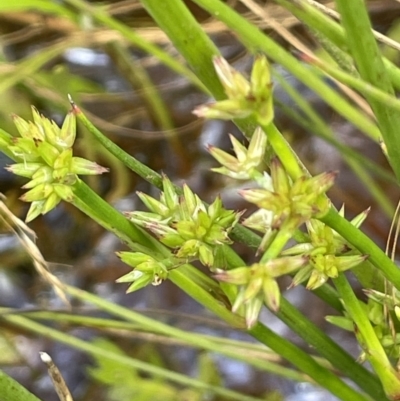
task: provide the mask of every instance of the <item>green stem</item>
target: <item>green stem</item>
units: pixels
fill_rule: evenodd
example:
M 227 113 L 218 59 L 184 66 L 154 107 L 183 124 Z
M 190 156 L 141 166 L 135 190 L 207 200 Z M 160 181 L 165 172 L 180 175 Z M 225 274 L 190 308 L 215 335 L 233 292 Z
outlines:
M 316 31 L 322 34 L 336 46 L 345 52 L 349 51 L 344 30 L 338 23 L 328 16 L 323 13 L 314 6 L 310 5 L 306 0 L 274 0 L 276 2 L 284 7 L 292 13 L 301 21 Z M 400 89 L 400 71 L 392 62 L 385 58 L 382 58 L 392 83 L 398 91 Z
M 0 371 L 0 379 L 1 399 L 5 401 L 40 401 L 39 399 L 27 390 L 24 387 L 1 370 Z
M 370 99 L 386 106 L 396 112 L 400 112 L 400 102 L 393 94 L 389 93 L 358 77 L 345 72 L 340 69 L 333 66 L 316 58 L 311 58 L 304 54 L 305 61 L 316 67 L 338 81 L 358 91 Z
M 306 318 L 283 297 L 281 297 L 281 303 L 280 310 L 276 315 L 311 346 L 313 347 L 334 366 L 353 380 L 369 394 L 374 396 L 375 399 L 384 399 L 382 388 L 375 378 L 363 368 L 354 362 L 353 358 L 349 355 L 333 341 L 321 331 L 311 322 Z M 278 256 L 292 235 L 290 230 L 280 230 L 262 257 L 261 262 L 267 261 Z
M 323 368 L 310 357 L 309 354 L 301 350 L 293 344 L 272 331 L 258 322 L 249 332 L 252 336 L 269 347 L 304 372 L 310 375 L 318 384 L 327 389 L 333 394 L 343 401 L 365 401 L 370 400 L 369 397 L 360 394 L 342 381 L 333 373 Z
M 268 372 L 288 379 L 303 382 L 311 381 L 309 377 L 293 369 L 284 367 L 278 364 L 280 357 L 264 346 L 259 344 L 195 333 L 190 333 L 180 330 L 179 331 L 183 334 L 177 338 L 174 333 L 165 334 L 164 330 L 159 331 L 154 327 L 149 328 L 138 323 L 130 323 L 131 319 L 126 313 L 121 317 L 127 320 L 128 322 L 106 318 L 99 318 L 83 315 L 72 315 L 68 313 L 45 311 L 47 312 L 31 312 L 23 313 L 23 316 L 31 319 L 56 321 L 73 325 L 96 328 L 100 330 L 111 330 L 128 331 L 130 338 L 143 338 L 143 336 L 149 341 L 164 344 L 192 347 L 198 349 L 203 349 L 224 355 L 232 359 L 240 360 L 262 371 Z M 319 363 L 323 363 L 330 366 L 324 359 L 319 358 Z M 114 314 L 111 309 L 109 314 Z M 168 324 L 166 328 L 172 328 Z M 99 305 L 100 310 L 104 308 Z M 11 314 L 8 310 L 6 314 Z M 127 309 L 128 313 L 132 310 Z
M 80 179 L 73 186 L 75 196 L 71 203 L 99 224 L 109 231 L 114 233 L 132 249 L 149 254 L 155 254 L 162 258 L 166 256 L 165 247 L 154 238 L 146 232 L 132 223 L 118 211 L 109 205 L 104 199 L 99 196 Z
M 183 1 L 179 0 L 165 1 L 161 5 L 159 0 L 141 0 L 142 4 L 165 34 L 171 39 L 175 47 L 184 57 L 186 61 L 199 79 L 218 101 L 226 98 L 223 88 L 215 71 L 212 62 L 213 56 L 219 55 L 218 49 L 200 26 Z
M 117 316 L 125 320 L 139 324 L 147 330 L 153 330 L 166 335 L 183 340 L 184 341 L 195 346 L 199 346 L 205 349 L 216 351 L 212 344 L 209 340 L 198 338 L 196 334 L 192 334 L 176 328 L 172 327 L 169 325 L 150 318 L 119 305 L 108 301 L 86 291 L 70 286 L 66 285 L 65 289 L 67 293 L 78 299 L 95 305 L 102 310 L 106 311 L 112 315 Z M 230 312 L 225 308 L 226 312 L 232 315 L 229 319 L 229 323 L 235 325 L 244 326 L 243 319 Z M 225 320 L 227 320 L 228 315 L 225 315 Z
M 233 327 L 240 328 L 245 328 L 245 323 L 242 317 L 232 313 L 225 304 L 217 300 L 212 291 L 210 291 L 194 282 L 191 277 L 184 269 L 185 265 L 178 269 L 170 271 L 169 278 L 172 282 L 189 295 L 190 297 L 228 323 Z M 190 268 L 194 269 L 196 268 L 192 267 Z
M 137 251 L 152 255 L 161 260 L 170 256 L 170 251 L 153 237 L 149 234 L 129 221 L 119 212 L 113 208 L 105 201 L 88 187 L 80 179 L 74 186 L 74 190 L 75 198 L 71 203 L 99 224 L 122 239 L 129 247 Z M 215 281 L 207 277 L 201 272 L 189 265 L 184 265 L 169 272 L 169 279 L 185 291 L 189 293 L 191 297 L 221 317 L 235 327 L 244 327 L 243 319 L 231 313 L 223 303 L 224 295 Z
M 310 175 L 296 154 L 279 131 L 274 124 L 265 125 L 261 124 L 261 127 L 266 134 L 271 145 L 275 153 L 278 157 L 290 177 L 294 180 L 298 179 L 305 174 Z
M 364 0 L 336 0 L 337 7 L 340 12 L 342 25 L 346 32 L 347 44 L 350 49 L 356 65 L 361 77 L 368 82 L 390 95 L 394 96 L 394 92 L 388 75 L 375 39 L 372 33 L 372 29 Z M 381 102 L 376 100 L 370 96 L 367 97 L 377 119 L 388 153 L 388 157 L 390 161 L 398 180 L 400 180 L 400 143 L 398 140 L 398 128 L 400 125 L 400 113 L 387 107 Z
M 321 330 L 308 319 L 283 297 L 281 297 L 280 311 L 276 313 L 277 317 L 287 325 L 317 351 L 321 356 L 325 358 L 336 368 L 343 374 L 348 377 L 368 394 L 376 400 L 387 400 L 380 383 L 374 375 L 355 361 L 353 357 L 346 352 Z
M 112 154 L 120 160 L 123 164 L 147 181 L 158 188 L 162 188 L 162 176 L 140 162 L 119 147 L 97 129 L 88 119 L 75 103 L 72 103 L 73 110 L 77 118 L 96 139 Z
M 386 393 L 390 399 L 395 400 L 399 399 L 400 395 L 400 381 L 395 370 L 391 365 L 385 352 L 364 310 L 361 306 L 360 302 L 355 295 L 344 274 L 341 273 L 337 278 L 333 279 L 335 285 L 345 305 L 346 310 L 355 324 L 355 329 L 361 338 L 366 355 L 376 373 L 380 379 Z
M 112 315 L 136 324 L 137 325 L 128 324 L 118 321 L 111 321 L 108 319 L 101 319 L 84 316 L 76 316 L 64 315 L 64 318 L 58 319 L 56 314 L 54 317 L 48 316 L 46 318 L 46 313 L 32 314 L 27 315 L 31 317 L 65 321 L 63 319 L 74 321 L 80 324 L 87 325 L 96 325 L 100 324 L 100 327 L 109 327 L 137 331 L 138 327 L 142 330 L 159 333 L 171 338 L 181 340 L 184 344 L 225 355 L 231 358 L 244 361 L 261 370 L 267 371 L 299 381 L 305 381 L 305 376 L 291 369 L 285 368 L 267 360 L 261 356 L 251 360 L 246 356 L 246 352 L 241 351 L 242 348 L 252 345 L 244 342 L 237 342 L 231 345 L 236 345 L 239 349 L 225 345 L 215 338 L 185 331 L 172 327 L 155 319 L 150 318 L 126 308 L 115 304 L 85 291 L 67 285 L 66 292 L 72 295 L 79 300 L 90 303 L 97 306 L 101 310 L 105 311 Z M 251 352 L 250 348 L 247 352 Z M 273 357 L 277 357 L 274 353 Z
M 101 347 L 97 346 L 68 334 L 59 331 L 44 325 L 40 324 L 22 316 L 14 315 L 5 315 L 1 318 L 9 323 L 23 328 L 31 332 L 35 332 L 41 335 L 63 343 L 87 353 L 95 357 L 101 357 L 109 359 L 122 365 L 130 368 L 137 369 L 148 374 L 186 386 L 208 391 L 229 399 L 241 401 L 260 401 L 259 398 L 244 395 L 221 387 L 208 384 L 196 379 L 135 359 L 106 350 Z
M 268 248 L 264 253 L 259 263 L 265 263 L 270 260 L 278 257 L 284 248 L 288 241 L 292 238 L 293 234 L 292 230 L 280 229 Z

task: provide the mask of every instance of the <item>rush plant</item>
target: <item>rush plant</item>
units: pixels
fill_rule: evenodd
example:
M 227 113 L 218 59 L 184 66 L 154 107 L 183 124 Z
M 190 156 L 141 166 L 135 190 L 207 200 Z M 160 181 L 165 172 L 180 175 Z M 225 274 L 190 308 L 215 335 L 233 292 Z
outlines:
M 400 178 L 399 104 L 394 92 L 398 87 L 399 70 L 382 57 L 373 35 L 364 4 L 361 0 L 336 1 L 343 20 L 341 26 L 304 0 L 276 1 L 286 7 L 327 41 L 333 54 L 333 48 L 350 63 L 352 73 L 305 54 L 300 62 L 223 1 L 217 0 L 192 0 L 200 7 L 226 24 L 254 56 L 252 69 L 248 77 L 231 66 L 204 32 L 183 1 L 169 0 L 160 5 L 160 0 L 141 0 L 142 5 L 186 61 L 184 68 L 160 49 L 145 48 L 214 97 L 214 101 L 197 107 L 193 112 L 198 118 L 233 120 L 243 133 L 243 140 L 230 136 L 233 153 L 210 145 L 208 151 L 218 164 L 213 172 L 247 183 L 249 188 L 238 191 L 253 211 L 245 219 L 243 210 L 227 210 L 219 195 L 208 205 L 187 185 L 177 186 L 166 176 L 153 171 L 120 148 L 99 131 L 73 101 L 61 128 L 33 109 L 32 122 L 14 115 L 15 133 L 0 132 L 0 149 L 14 161 L 8 170 L 27 179 L 21 200 L 31 203 L 26 223 L 50 211 L 61 201 L 69 202 L 120 238 L 129 248 L 116 254 L 132 270 L 116 280 L 132 292 L 170 280 L 200 304 L 233 327 L 244 331 L 292 365 L 291 371 L 275 369 L 280 374 L 295 380 L 306 380 L 325 388 L 342 401 L 400 400 L 399 324 L 400 272 L 396 265 L 360 228 L 369 213 L 361 210 L 356 218 L 348 222 L 343 208 L 339 211 L 333 206 L 327 193 L 335 184 L 338 171 L 327 171 L 311 176 L 275 123 L 273 83 L 274 63 L 280 63 L 322 97 L 330 106 L 374 140 L 381 142 L 396 177 Z M 138 196 L 147 210 L 120 213 L 92 190 L 78 175 L 106 174 L 106 169 L 93 162 L 73 155 L 77 119 L 106 149 L 128 167 L 160 190 L 158 198 L 139 192 Z M 282 293 L 278 280 L 283 277 L 290 277 L 289 289 L 302 284 L 336 310 L 339 316 L 327 317 L 330 322 L 353 332 L 362 351 L 357 361 L 292 305 Z M 107 358 L 183 385 L 212 392 L 228 399 L 251 400 L 255 398 L 146 365 L 70 338 L 66 334 L 44 329 L 35 319 L 7 313 L 3 320 L 70 344 L 100 358 Z M 73 287 L 65 286 L 65 293 L 91 303 L 130 324 L 135 324 L 213 352 L 219 352 L 217 340 L 185 332 L 132 312 Z M 258 319 L 264 306 L 285 323 L 316 352 L 313 356 L 274 332 Z M 140 40 L 105 11 L 81 0 L 66 0 L 72 8 L 91 15 L 94 20 L 124 34 L 127 40 L 141 44 Z M 321 70 L 361 93 L 369 104 L 373 119 L 324 82 Z M 333 143 L 332 134 L 318 115 L 297 97 L 306 119 Z M 234 250 L 234 243 L 242 243 L 254 252 L 252 262 L 246 261 Z M 347 277 L 353 272 L 364 289 L 365 299 L 358 298 Z M 359 158 L 346 148 L 344 153 L 352 167 L 364 177 Z M 256 358 L 250 364 L 269 371 L 275 370 Z M 385 285 L 374 288 L 372 276 L 378 276 Z M 374 187 L 370 190 L 385 203 L 385 196 Z M 228 348 L 227 356 L 245 359 Z M 361 363 L 368 362 L 372 369 Z

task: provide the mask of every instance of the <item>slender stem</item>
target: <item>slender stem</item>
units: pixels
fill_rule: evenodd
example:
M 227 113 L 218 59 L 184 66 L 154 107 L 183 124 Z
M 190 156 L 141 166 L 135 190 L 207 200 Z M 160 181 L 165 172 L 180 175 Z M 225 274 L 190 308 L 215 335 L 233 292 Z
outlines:
M 284 7 L 305 24 L 322 34 L 343 51 L 348 52 L 348 47 L 344 30 L 341 25 L 328 16 L 323 13 L 314 6 L 312 6 L 308 0 L 274 0 L 276 2 Z M 382 58 L 392 83 L 397 90 L 400 90 L 400 70 L 392 62 L 385 58 Z
M 287 243 L 292 237 L 293 234 L 291 230 L 280 229 L 270 245 L 261 258 L 260 263 L 265 263 L 270 260 L 278 257 L 284 248 Z
M 146 232 L 132 223 L 118 211 L 108 204 L 104 199 L 99 196 L 80 179 L 73 186 L 75 196 L 71 203 L 98 223 L 111 232 L 115 234 L 129 246 L 137 251 L 144 252 L 150 254 L 155 253 L 161 257 L 165 257 L 168 253 L 164 252 L 166 248 L 162 245 L 154 238 Z
M 85 213 L 102 226 L 115 234 L 135 250 L 154 255 L 161 259 L 170 256 L 170 251 L 153 237 L 146 232 L 129 221 L 119 212 L 112 207 L 83 183 L 80 179 L 74 186 L 75 199 L 71 202 L 78 208 Z M 230 312 L 222 301 L 224 296 L 217 283 L 206 276 L 201 272 L 189 265 L 184 265 L 169 272 L 169 279 L 186 292 L 194 299 L 212 311 L 235 327 L 244 327 L 244 323 L 242 318 Z
M 77 118 L 88 130 L 107 150 L 121 161 L 125 165 L 141 177 L 155 186 L 162 189 L 162 176 L 148 167 L 123 150 L 109 139 L 96 128 L 88 119 L 75 103 L 72 103 L 73 110 Z
M 392 366 L 371 324 L 365 311 L 361 306 L 360 302 L 355 295 L 344 274 L 341 273 L 337 278 L 333 279 L 335 285 L 345 305 L 346 310 L 356 325 L 355 329 L 361 343 L 362 343 L 368 360 L 379 377 L 388 397 L 393 400 L 399 399 L 400 395 L 400 381 L 395 370 Z
M 282 296 L 279 312 L 275 314 L 280 319 L 316 350 L 321 356 L 325 358 L 336 368 L 356 383 L 361 388 L 374 399 L 383 401 L 387 400 L 382 387 L 376 376 L 363 367 L 350 355 L 340 347 L 320 329 L 308 319 Z
M 78 299 L 95 305 L 102 310 L 106 311 L 112 315 L 117 316 L 125 320 L 139 324 L 147 330 L 153 330 L 166 335 L 183 340 L 190 344 L 202 347 L 205 349 L 216 350 L 212 347 L 212 343 L 206 339 L 200 339 L 196 334 L 192 334 L 156 320 L 145 316 L 143 314 L 136 312 L 114 303 L 103 299 L 86 291 L 67 285 L 65 288 L 67 293 Z M 231 317 L 229 322 L 238 325 L 245 326 L 242 322 L 243 319 L 235 315 L 231 312 L 227 311 L 236 320 L 234 321 Z
M 132 321 L 136 323 L 131 323 L 130 309 L 126 309 L 126 313 L 120 316 L 128 321 L 114 320 L 107 318 L 100 318 L 84 315 L 75 315 L 67 313 L 57 312 L 29 312 L 22 314 L 28 318 L 33 319 L 54 321 L 87 327 L 92 327 L 100 329 L 125 331 L 129 332 L 130 338 L 141 338 L 145 337 L 148 341 L 161 343 L 171 345 L 187 346 L 199 349 L 204 349 L 224 355 L 232 359 L 240 360 L 260 370 L 275 374 L 288 379 L 303 382 L 311 381 L 309 377 L 293 369 L 284 367 L 279 364 L 280 357 L 260 344 L 189 332 L 177 329 L 182 333 L 178 337 L 172 332 L 165 333 L 164 330 L 158 330 L 153 326 L 150 328 L 146 325 L 139 324 L 133 318 Z M 114 308 L 110 308 L 109 313 L 119 316 L 118 311 L 113 314 Z M 165 324 L 167 330 L 172 327 Z M 321 358 L 320 363 L 327 362 Z M 104 308 L 100 305 L 98 305 L 100 309 Z M 81 298 L 85 300 L 85 295 Z
M 141 3 L 163 31 L 172 40 L 175 47 L 184 57 L 186 61 L 199 79 L 218 101 L 226 98 L 224 91 L 212 64 L 213 56 L 219 55 L 219 50 L 214 44 L 201 27 L 182 0 L 164 1 L 161 7 L 159 0 L 141 0 Z
M 210 291 L 194 282 L 190 276 L 185 271 L 182 266 L 179 269 L 173 270 L 169 273 L 169 279 L 176 285 L 189 295 L 193 299 L 225 321 L 233 327 L 240 328 L 245 328 L 245 323 L 243 317 L 232 313 L 229 309 L 227 305 L 217 300 L 212 291 Z
M 252 336 L 269 347 L 304 372 L 310 375 L 318 384 L 327 389 L 333 394 L 343 401 L 366 401 L 371 399 L 361 394 L 343 382 L 333 373 L 323 368 L 310 357 L 309 354 L 301 350 L 289 341 L 283 338 L 258 322 L 249 332 Z
M 296 154 L 279 131 L 273 123 L 268 125 L 261 125 L 261 127 L 267 135 L 268 140 L 279 159 L 284 166 L 289 176 L 294 180 L 298 179 L 305 174 L 310 175 Z
M 217 386 L 211 385 L 200 380 L 195 379 L 136 359 L 107 350 L 101 347 L 80 339 L 76 337 L 38 323 L 25 317 L 16 315 L 5 315 L 1 318 L 9 323 L 23 328 L 31 332 L 35 332 L 41 335 L 63 343 L 87 353 L 96 358 L 106 358 L 128 368 L 136 369 L 159 378 L 172 381 L 172 382 L 202 390 L 208 391 L 229 399 L 241 401 L 260 401 L 259 398 L 248 396 Z
M 336 4 L 341 16 L 342 25 L 346 31 L 347 43 L 350 49 L 356 65 L 361 77 L 373 85 L 390 95 L 394 96 L 394 92 L 380 52 L 375 39 L 373 35 L 370 21 L 364 0 L 336 0 Z M 400 180 L 400 143 L 398 140 L 398 128 L 400 125 L 400 113 L 388 107 L 380 101 L 368 96 L 367 98 L 371 106 L 378 121 L 383 138 L 387 148 L 388 156 L 398 180 Z
M 1 399 L 8 401 L 40 401 L 39 399 L 27 390 L 15 380 L 13 379 L 1 370 L 0 371 L 0 379 Z

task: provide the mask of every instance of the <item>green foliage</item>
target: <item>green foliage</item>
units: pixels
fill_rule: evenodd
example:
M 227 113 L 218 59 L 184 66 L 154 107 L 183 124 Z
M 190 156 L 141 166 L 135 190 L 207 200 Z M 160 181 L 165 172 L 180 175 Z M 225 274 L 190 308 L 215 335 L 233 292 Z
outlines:
M 41 401 L 35 396 L 29 392 L 21 385 L 16 381 L 9 376 L 7 374 L 0 370 L 0 381 L 1 395 L 4 400 L 11 401 Z

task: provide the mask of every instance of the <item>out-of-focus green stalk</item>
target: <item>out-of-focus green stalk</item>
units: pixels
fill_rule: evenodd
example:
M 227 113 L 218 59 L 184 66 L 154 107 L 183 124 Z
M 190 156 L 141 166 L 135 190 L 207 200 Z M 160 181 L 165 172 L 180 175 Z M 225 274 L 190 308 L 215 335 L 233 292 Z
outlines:
M 316 31 L 320 32 L 322 34 L 329 40 L 343 51 L 347 52 L 349 51 L 343 27 L 338 23 L 328 16 L 323 13 L 315 7 L 309 4 L 307 0 L 274 0 L 276 2 L 284 7 L 292 13 L 301 21 Z M 397 90 L 400 90 L 400 69 L 390 61 L 384 58 L 383 61 L 390 77 L 392 83 Z
M 1 370 L 0 371 L 0 399 L 6 401 L 40 401 L 39 399 L 27 390 L 15 380 L 13 379 Z
M 158 58 L 163 63 L 177 73 L 187 78 L 191 82 L 203 91 L 207 93 L 208 91 L 193 73 L 165 51 L 142 38 L 142 37 L 131 28 L 111 17 L 102 9 L 82 0 L 66 0 L 66 2 L 75 7 L 80 11 L 86 13 L 102 24 L 122 34 L 124 38 L 134 45 Z
M 337 7 L 341 15 L 341 22 L 346 32 L 347 43 L 361 77 L 366 81 L 394 97 L 394 91 L 392 86 L 375 39 L 372 33 L 372 29 L 364 0 L 336 0 Z M 398 180 L 400 180 L 400 142 L 398 139 L 398 132 L 400 124 L 400 112 L 390 108 L 386 105 L 370 96 L 366 96 L 372 108 L 377 119 L 387 150 L 389 160 L 396 175 Z
M 124 308 L 122 315 L 120 317 L 119 311 L 114 309 L 115 304 L 105 301 L 111 304 L 108 310 L 110 314 L 118 316 L 129 322 L 114 320 L 107 318 L 100 318 L 82 315 L 75 315 L 66 313 L 45 311 L 22 313 L 15 311 L 19 314 L 31 319 L 54 321 L 87 327 L 91 327 L 99 329 L 125 331 L 130 332 L 130 338 L 146 336 L 148 341 L 157 343 L 159 341 L 165 344 L 193 347 L 198 349 L 202 349 L 218 353 L 227 357 L 243 361 L 259 370 L 269 372 L 287 379 L 302 382 L 310 381 L 309 377 L 293 369 L 284 367 L 279 364 L 280 357 L 264 346 L 260 344 L 184 331 L 171 327 L 170 325 L 164 324 L 166 330 L 140 323 L 129 323 L 132 321 L 136 322 L 136 319 L 131 319 L 130 313 L 133 310 Z M 320 358 L 319 363 L 329 365 L 324 359 Z M 174 330 L 178 330 L 180 335 L 175 335 Z M 152 322 L 161 323 L 155 319 L 151 319 Z M 7 311 L 6 314 L 12 314 L 12 311 Z M 100 305 L 98 305 L 99 309 L 105 309 Z M 75 298 L 80 298 L 78 294 Z M 144 317 L 140 313 L 139 317 Z M 84 295 L 81 299 L 85 299 Z M 169 329 L 173 329 L 172 333 Z
M 346 310 L 355 324 L 359 340 L 362 343 L 368 359 L 379 378 L 389 399 L 394 400 L 398 400 L 400 396 L 400 381 L 396 371 L 392 366 L 376 334 L 368 317 L 354 293 L 344 274 L 340 273 L 338 277 L 333 280 L 336 287 L 345 305 Z
M 128 356 L 117 354 L 111 351 L 105 350 L 103 348 L 76 337 L 49 327 L 48 325 L 43 325 L 25 317 L 17 315 L 3 315 L 1 319 L 9 323 L 29 331 L 34 332 L 44 337 L 50 338 L 94 356 L 106 358 L 129 368 L 137 369 L 148 374 L 186 386 L 208 391 L 225 398 L 240 401 L 260 401 L 259 398 L 244 395 L 228 389 L 208 384 L 202 381 L 169 370 L 161 367 L 132 358 Z M 38 401 L 31 399 L 21 399 L 17 401 Z
M 400 101 L 392 94 L 388 93 L 366 81 L 360 78 L 348 73 L 325 62 L 315 59 L 311 59 L 307 56 L 304 56 L 305 60 L 314 66 L 315 66 L 340 82 L 358 91 L 362 94 L 371 99 L 384 105 L 395 112 L 400 113 Z
M 73 20 L 74 15 L 68 8 L 61 4 L 50 2 L 46 0 L 21 0 L 17 2 L 5 1 L 0 3 L 0 12 L 10 12 L 31 11 L 33 7 L 36 11 L 44 13 L 48 13 L 51 15 L 59 15 L 64 17 L 67 16 Z
M 76 46 L 79 42 L 75 39 L 71 39 L 50 46 L 28 57 L 17 63 L 16 68 L 7 74 L 2 74 L 2 78 L 0 82 L 0 94 L 19 82 L 32 75 L 46 63 L 63 53 L 64 51 L 72 46 Z
M 352 380 L 362 389 L 374 399 L 387 400 L 382 387 L 377 377 L 370 372 L 355 361 L 353 357 L 346 352 L 320 329 L 292 305 L 282 296 L 280 309 L 276 314 L 285 324 L 301 336 L 305 340 L 307 344 L 311 344 L 320 355 L 325 358 L 344 375 Z
M 303 351 L 298 349 L 295 345 L 280 336 L 258 322 L 249 332 L 251 335 L 262 343 L 267 344 L 272 349 L 284 358 L 289 361 L 294 365 L 299 367 L 303 372 L 307 372 L 317 383 L 328 390 L 342 401 L 370 401 L 369 397 L 361 394 L 345 384 L 335 375 L 330 372 L 323 369 Z

